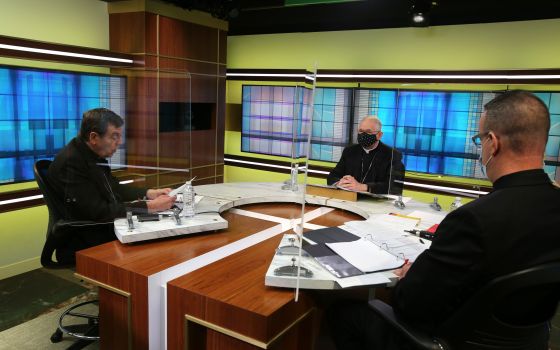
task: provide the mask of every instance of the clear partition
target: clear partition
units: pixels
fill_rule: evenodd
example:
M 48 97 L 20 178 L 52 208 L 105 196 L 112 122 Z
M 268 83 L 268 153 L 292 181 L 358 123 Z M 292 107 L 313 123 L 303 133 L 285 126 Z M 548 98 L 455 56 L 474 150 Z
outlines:
M 54 181 L 55 188 L 62 189 L 65 196 L 64 210 L 67 218 L 100 222 L 111 222 L 116 218 L 135 215 L 131 222 L 132 227 L 138 215 L 145 214 L 150 210 L 141 202 L 149 200 L 146 189 L 173 188 L 178 187 L 190 179 L 190 170 L 192 166 L 191 136 L 192 124 L 191 82 L 190 75 L 184 72 L 160 72 L 123 69 L 114 71 L 115 77 L 103 83 L 110 86 L 98 85 L 98 91 L 110 91 L 95 103 L 86 99 L 80 106 L 80 124 L 82 112 L 90 118 L 91 126 L 87 133 L 76 136 L 75 145 L 66 146 L 63 158 L 69 158 L 67 163 L 58 160 L 53 170 L 60 172 L 59 181 Z M 84 159 L 90 168 L 81 165 Z M 123 201 L 126 213 L 122 208 Z
M 305 266 L 302 266 L 301 260 L 302 254 L 303 234 L 305 223 L 306 188 L 311 150 L 312 122 L 314 118 L 314 100 L 316 77 L 316 66 L 311 74 L 306 77 L 306 82 L 299 87 L 298 91 L 301 96 L 300 113 L 301 116 L 297 128 L 298 132 L 294 134 L 294 144 L 297 148 L 299 157 L 295 163 L 293 158 L 292 164 L 298 164 L 296 170 L 294 170 L 294 165 L 292 165 L 292 175 L 297 171 L 300 175 L 298 179 L 301 186 L 299 193 L 301 196 L 301 213 L 299 222 L 294 228 L 294 232 L 298 238 L 298 246 L 297 269 L 295 275 L 297 276 L 295 294 L 295 299 L 297 302 L 299 295 L 299 287 L 300 277 L 311 277 L 312 271 Z
M 142 187 L 151 188 L 177 187 L 189 179 L 189 170 L 191 166 L 191 125 L 192 119 L 191 104 L 191 81 L 189 73 L 179 72 L 153 72 L 147 71 L 133 72 L 127 71 L 128 77 L 128 86 L 127 121 L 126 129 L 128 133 L 127 158 L 127 169 L 129 173 L 138 176 L 139 181 L 145 181 Z

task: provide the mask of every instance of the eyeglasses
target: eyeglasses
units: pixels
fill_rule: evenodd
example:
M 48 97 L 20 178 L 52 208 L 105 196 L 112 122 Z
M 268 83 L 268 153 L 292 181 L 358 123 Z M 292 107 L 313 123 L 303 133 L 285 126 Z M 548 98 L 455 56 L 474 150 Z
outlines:
M 480 147 L 481 147 L 482 143 L 482 138 L 483 138 L 488 135 L 492 131 L 488 131 L 486 132 L 480 133 L 476 135 L 471 138 L 475 146 Z

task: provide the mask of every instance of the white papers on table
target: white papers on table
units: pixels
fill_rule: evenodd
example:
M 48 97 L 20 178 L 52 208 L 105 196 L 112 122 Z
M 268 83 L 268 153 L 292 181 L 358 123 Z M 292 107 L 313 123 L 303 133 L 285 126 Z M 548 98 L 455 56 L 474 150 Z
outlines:
M 350 221 L 341 226 L 341 228 L 353 234 L 371 241 L 376 245 L 388 251 L 394 255 L 413 261 L 425 250 L 428 249 L 431 243 L 429 240 L 421 240 L 416 236 L 406 233 L 405 230 L 410 230 L 415 228 L 418 220 L 392 215 L 384 214 L 371 217 L 371 218 L 365 221 Z
M 445 218 L 445 214 L 437 213 L 426 212 L 424 211 L 416 210 L 411 213 L 407 214 L 407 216 L 416 217 L 420 218 L 421 220 L 418 226 L 418 228 L 422 230 L 426 230 L 435 224 L 439 224 Z
M 364 273 L 374 272 L 399 268 L 403 265 L 404 261 L 373 243 L 365 239 L 360 239 L 360 240 L 349 242 L 327 243 L 327 246 L 352 265 Z
M 386 285 L 392 281 L 388 278 L 387 278 L 385 274 L 381 273 L 373 273 L 367 274 L 354 276 L 343 278 L 335 278 L 335 281 L 339 284 L 341 288 L 346 288 L 356 286 L 379 285 Z
M 370 217 L 367 221 L 350 221 L 341 226 L 341 228 L 351 233 L 361 237 L 365 237 L 373 234 L 380 235 L 393 234 L 402 235 L 404 231 L 414 229 L 419 220 L 416 220 L 400 216 L 385 214 Z

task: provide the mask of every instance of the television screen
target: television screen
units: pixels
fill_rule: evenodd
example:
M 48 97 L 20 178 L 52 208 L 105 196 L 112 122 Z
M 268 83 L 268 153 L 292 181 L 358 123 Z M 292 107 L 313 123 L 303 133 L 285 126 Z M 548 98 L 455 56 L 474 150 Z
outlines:
M 14 67 L 0 66 L 0 183 L 12 183 L 33 180 L 33 163 L 39 159 L 52 159 L 61 148 L 77 135 L 80 125 L 83 112 L 93 108 L 104 107 L 112 110 L 126 120 L 125 110 L 126 96 L 126 77 L 95 74 Z M 125 164 L 125 139 L 123 134 L 123 143 L 109 161 L 113 164 Z
M 176 102 L 159 102 L 159 132 L 169 132 L 195 130 L 208 130 L 212 128 L 213 111 L 214 105 L 213 103 L 198 103 Z
M 311 116 L 309 115 L 312 90 L 308 88 L 297 86 L 270 86 L 244 85 L 242 92 L 242 120 L 241 151 L 289 157 L 304 157 L 307 153 L 307 142 L 310 125 Z

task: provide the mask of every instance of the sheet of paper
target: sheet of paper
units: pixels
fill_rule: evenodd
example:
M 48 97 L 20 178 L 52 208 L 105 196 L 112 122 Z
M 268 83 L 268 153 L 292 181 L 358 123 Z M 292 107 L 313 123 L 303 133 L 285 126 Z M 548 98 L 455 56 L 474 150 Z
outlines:
M 362 239 L 352 242 L 327 243 L 328 248 L 330 248 L 340 256 L 364 273 L 373 272 L 398 268 L 403 265 L 404 261 L 373 243 L 365 239 Z
M 187 184 L 183 184 L 183 185 L 177 188 L 170 191 L 169 196 L 175 196 L 179 194 L 180 193 L 182 193 L 186 185 Z
M 417 229 L 426 230 L 435 224 L 439 224 L 445 218 L 446 214 L 439 213 L 434 213 L 417 210 L 407 214 L 409 216 L 422 218 Z
M 383 273 L 369 273 L 371 274 L 366 274 L 355 276 L 343 278 L 335 278 L 335 281 L 339 284 L 341 288 L 346 288 L 356 286 L 361 286 L 382 284 L 385 285 L 390 283 L 390 279 L 386 277 Z
M 396 229 L 411 229 L 415 227 L 418 223 L 419 219 L 414 218 L 411 216 L 406 216 L 398 214 L 382 214 L 378 215 L 373 215 L 365 221 L 374 223 L 393 227 Z
M 410 230 L 415 228 L 418 222 L 418 220 L 387 214 L 383 214 L 381 215 L 376 215 L 371 217 L 365 221 L 350 221 L 345 223 L 343 228 L 353 234 L 364 237 L 374 234 L 378 236 L 391 235 L 402 235 L 405 230 Z

